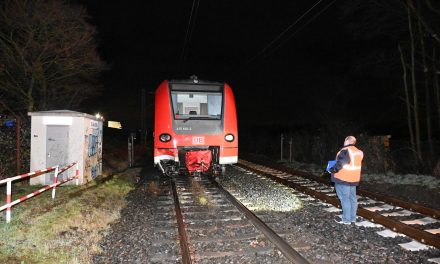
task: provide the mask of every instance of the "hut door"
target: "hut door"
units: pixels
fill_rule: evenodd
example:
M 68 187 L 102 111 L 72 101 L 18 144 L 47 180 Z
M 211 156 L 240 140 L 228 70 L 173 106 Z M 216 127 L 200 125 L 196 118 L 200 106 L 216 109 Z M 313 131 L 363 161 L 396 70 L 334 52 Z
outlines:
M 46 151 L 46 163 L 47 167 L 58 165 L 60 169 L 61 168 L 68 164 L 68 153 L 69 131 L 69 126 L 51 125 L 47 126 Z M 45 184 L 53 184 L 54 172 L 46 174 Z M 58 181 L 62 179 L 67 178 L 67 171 L 58 177 Z

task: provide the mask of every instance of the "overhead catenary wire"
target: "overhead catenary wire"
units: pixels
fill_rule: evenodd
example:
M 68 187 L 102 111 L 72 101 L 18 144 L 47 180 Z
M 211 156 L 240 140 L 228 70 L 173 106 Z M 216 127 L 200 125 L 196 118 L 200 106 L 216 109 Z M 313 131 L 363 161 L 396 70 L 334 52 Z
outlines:
M 193 1 L 187 27 L 184 42 L 180 59 L 179 67 L 178 72 L 182 73 L 187 55 L 188 51 L 186 50 L 190 49 L 188 47 L 190 43 L 193 30 L 194 29 L 197 15 L 198 8 L 199 6 L 200 0 L 193 0 Z
M 304 24 L 295 31 L 280 43 L 272 49 L 266 54 L 266 58 L 272 55 L 276 50 L 282 46 L 288 41 L 296 34 L 304 28 L 319 16 L 324 12 L 331 6 L 336 2 L 336 0 L 332 0 L 330 3 L 325 6 L 322 10 L 317 13 Z
M 309 13 L 318 5 L 324 0 L 318 0 L 315 4 L 304 13 L 297 19 L 292 23 L 272 40 L 269 44 L 264 47 L 252 57 L 244 63 L 244 65 L 240 68 L 244 68 L 262 54 L 272 45 L 277 41 L 294 26 L 298 23 Z
M 316 3 L 305 12 L 296 20 L 291 24 L 276 37 L 267 45 L 252 57 L 245 62 L 240 68 L 233 73 L 233 75 L 234 75 L 247 69 L 249 64 L 264 54 L 266 50 L 267 50 L 276 43 L 276 42 L 280 40 L 282 36 L 286 34 L 291 28 L 297 24 L 308 14 L 317 6 L 324 0 L 318 0 Z M 320 11 L 314 16 L 310 19 L 302 26 L 297 30 L 295 31 L 283 41 L 278 45 L 274 48 L 277 49 L 281 46 L 294 35 L 297 33 L 315 19 L 333 4 L 336 0 L 334 0 L 328 4 Z M 266 55 L 265 58 L 269 57 L 271 55 Z M 273 49 L 270 53 L 271 54 L 273 53 Z

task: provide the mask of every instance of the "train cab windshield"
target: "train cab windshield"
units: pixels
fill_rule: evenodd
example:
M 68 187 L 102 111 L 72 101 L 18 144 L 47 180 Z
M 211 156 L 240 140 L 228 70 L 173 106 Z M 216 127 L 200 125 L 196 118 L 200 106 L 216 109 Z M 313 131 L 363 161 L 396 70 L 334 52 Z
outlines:
M 176 91 L 172 91 L 171 95 L 174 114 L 174 118 L 177 120 L 220 120 L 222 116 L 222 92 L 202 92 Z

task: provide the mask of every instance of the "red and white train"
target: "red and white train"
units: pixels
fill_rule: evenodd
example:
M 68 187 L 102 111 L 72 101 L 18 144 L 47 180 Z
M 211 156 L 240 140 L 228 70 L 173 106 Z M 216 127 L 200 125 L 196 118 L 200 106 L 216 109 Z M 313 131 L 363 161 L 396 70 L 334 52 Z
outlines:
M 226 164 L 233 164 L 238 162 L 238 138 L 236 108 L 233 92 L 227 83 L 200 81 L 195 77 L 189 80 L 164 80 L 157 89 L 155 96 L 154 156 L 154 164 L 166 175 L 171 176 L 186 172 L 195 175 L 203 173 L 215 176 L 224 173 Z

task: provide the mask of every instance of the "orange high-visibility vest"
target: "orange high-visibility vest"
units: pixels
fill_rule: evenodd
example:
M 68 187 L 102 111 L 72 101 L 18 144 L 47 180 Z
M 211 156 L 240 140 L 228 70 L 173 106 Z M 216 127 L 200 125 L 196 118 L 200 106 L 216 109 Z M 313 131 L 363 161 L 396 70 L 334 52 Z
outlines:
M 342 181 L 352 183 L 356 183 L 360 181 L 361 172 L 361 168 L 363 156 L 363 152 L 354 146 L 348 146 L 343 148 L 337 153 L 336 158 L 342 150 L 347 150 L 350 158 L 350 162 L 349 164 L 345 164 L 341 170 L 334 174 L 334 177 Z

